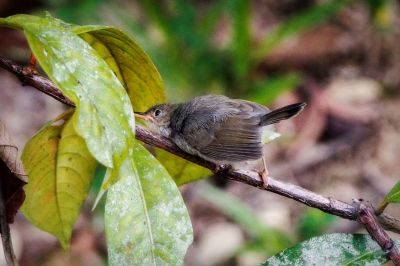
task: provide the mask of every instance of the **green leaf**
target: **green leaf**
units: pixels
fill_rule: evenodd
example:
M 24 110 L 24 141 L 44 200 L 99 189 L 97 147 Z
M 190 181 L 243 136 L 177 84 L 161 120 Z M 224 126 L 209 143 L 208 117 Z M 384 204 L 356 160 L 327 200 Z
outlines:
M 121 179 L 108 190 L 105 212 L 106 235 L 107 239 L 110 265 L 182 265 L 184 256 L 188 247 L 192 241 L 192 230 L 189 217 L 179 191 L 167 172 L 151 154 L 140 144 L 134 143 L 134 158 L 137 171 L 131 169 L 132 165 L 128 158 L 121 167 Z
M 260 220 L 243 202 L 231 195 L 223 191 L 209 185 L 203 184 L 199 192 L 202 196 L 219 208 L 229 217 L 241 225 L 243 229 L 263 247 L 264 251 L 270 254 L 273 254 L 280 251 L 288 246 L 292 242 L 285 235 L 277 230 L 271 229 Z
M 56 125 L 48 124 L 35 135 L 26 145 L 22 155 L 22 159 L 29 178 L 29 182 L 25 187 L 26 199 L 22 208 L 22 212 L 29 221 L 36 226 L 56 236 L 64 248 L 68 248 L 73 226 L 79 214 L 80 209 L 88 193 L 95 169 L 96 162 L 89 152 L 84 141 L 73 129 L 72 119 L 61 125 Z
M 385 195 L 384 202 L 387 203 L 400 203 L 400 181 L 398 182 L 397 182 L 386 196 Z
M 138 44 L 122 31 L 116 28 L 101 26 L 76 26 L 72 30 L 92 46 L 105 61 L 114 72 L 127 91 L 135 111 L 145 111 L 153 105 L 165 102 L 165 92 L 160 74 L 147 54 Z
M 169 173 L 174 180 L 177 185 L 180 186 L 184 184 L 196 181 L 208 177 L 213 173 L 210 170 L 188 161 L 180 157 L 174 155 L 161 149 L 155 149 L 156 158 L 160 161 Z
M 227 8 L 232 2 L 231 0 L 219 0 L 221 1 L 216 1 L 210 4 L 206 11 L 200 16 L 201 22 L 201 27 L 199 27 L 199 31 L 202 37 L 203 38 L 207 39 L 211 37 L 215 29 L 216 24 L 224 14 Z
M 386 255 L 379 246 L 369 235 L 336 233 L 337 234 L 332 234 L 316 237 L 285 250 L 282 252 L 269 259 L 263 264 L 264 266 L 271 265 L 340 265 L 381 265 L 388 260 Z
M 90 45 L 70 30 L 73 27 L 49 16 L 45 18 L 27 15 L 17 15 L 0 20 L 2 24 L 23 29 L 29 44 L 38 61 L 47 74 L 60 90 L 76 104 L 76 111 L 74 117 L 74 128 L 79 135 L 84 138 L 90 152 L 99 162 L 113 170 L 103 182 L 101 194 L 117 179 L 120 165 L 129 155 L 129 147 L 133 145 L 135 125 L 132 107 L 128 95 L 116 76 L 108 65 Z

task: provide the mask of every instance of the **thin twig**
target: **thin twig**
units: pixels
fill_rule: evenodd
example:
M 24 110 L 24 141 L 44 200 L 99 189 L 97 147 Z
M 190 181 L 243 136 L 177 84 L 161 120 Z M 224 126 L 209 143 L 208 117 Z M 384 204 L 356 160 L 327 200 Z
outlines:
M 268 186 L 265 188 L 257 172 L 241 170 L 229 171 L 220 171 L 218 165 L 193 155 L 188 154 L 180 149 L 169 139 L 153 133 L 137 125 L 136 128 L 136 138 L 147 144 L 160 148 L 211 170 L 216 174 L 223 175 L 232 180 L 240 182 L 272 192 L 297 201 L 306 205 L 343 218 L 351 220 L 357 220 L 359 216 L 359 208 L 351 204 L 338 200 L 332 198 L 328 198 L 298 186 L 280 181 L 270 177 L 268 179 Z M 23 68 L 8 60 L 0 58 L 0 66 L 15 74 L 21 81 L 35 88 L 68 105 L 73 107 L 74 103 L 64 96 L 49 80 L 34 73 L 25 74 Z M 377 217 L 378 220 L 382 227 L 393 232 L 400 233 L 400 220 L 383 213 Z
M 16 75 L 21 81 L 24 85 L 28 85 L 33 87 L 46 94 L 67 105 L 72 107 L 75 106 L 73 102 L 66 97 L 62 92 L 58 90 L 50 80 L 42 76 L 32 72 L 32 68 L 28 66 L 27 68 L 16 64 L 10 60 L 6 59 L 0 57 L 0 66 L 5 69 Z
M 2 239 L 3 249 L 5 256 L 6 262 L 8 266 L 15 266 L 19 265 L 14 252 L 11 238 L 9 224 L 7 223 L 5 205 L 3 197 L 3 190 L 2 186 L 3 186 L 1 178 L 0 179 L 0 231 Z
M 390 203 L 388 203 L 384 201 L 382 201 L 378 206 L 375 211 L 376 216 L 377 215 L 381 215 L 389 204 Z
M 361 201 L 357 203 L 358 207 L 358 216 L 357 221 L 365 226 L 366 229 L 371 236 L 379 245 L 382 249 L 392 261 L 395 265 L 400 266 L 400 252 L 394 242 L 389 236 L 383 229 L 378 222 L 374 213 L 372 206 L 366 204 Z
M 258 173 L 253 171 L 238 170 L 224 173 L 227 178 L 269 191 L 297 201 L 309 206 L 337 216 L 351 220 L 357 220 L 358 210 L 353 205 L 332 198 L 328 198 L 295 185 L 277 180 L 272 177 L 268 177 L 268 185 L 265 189 Z M 169 139 L 155 134 L 140 126 L 136 126 L 136 138 L 147 144 L 158 147 L 183 158 L 214 171 L 219 168 L 217 164 L 207 161 L 206 161 L 201 158 L 186 153 L 180 149 Z M 394 232 L 400 233 L 400 220 L 382 213 L 378 218 L 383 227 Z

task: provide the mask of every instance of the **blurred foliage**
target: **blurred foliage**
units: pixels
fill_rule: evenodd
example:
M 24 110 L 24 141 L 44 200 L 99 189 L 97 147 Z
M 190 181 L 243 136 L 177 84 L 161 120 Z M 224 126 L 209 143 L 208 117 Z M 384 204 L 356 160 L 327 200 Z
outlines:
M 92 12 L 99 10 L 101 6 L 105 1 L 101 0 L 85 0 L 81 1 L 55 0 L 44 0 L 46 6 L 52 11 L 54 16 L 61 19 L 65 21 L 71 22 L 79 24 L 96 23 L 100 23 L 101 19 L 99 12 Z
M 251 250 L 263 251 L 263 254 L 270 255 L 274 254 L 290 246 L 292 242 L 288 236 L 278 230 L 270 228 L 256 216 L 256 214 L 239 199 L 231 195 L 224 191 L 203 183 L 199 190 L 200 195 L 217 207 L 228 217 L 240 225 L 243 229 L 250 237 L 250 241 L 243 247 L 241 251 L 252 249 Z
M 168 89 L 170 100 L 177 101 L 194 96 L 208 93 L 225 94 L 234 97 L 246 97 L 251 96 L 252 100 L 265 104 L 271 103 L 282 92 L 296 88 L 302 81 L 302 75 L 283 72 L 273 76 L 258 72 L 262 59 L 284 40 L 319 25 L 335 15 L 342 7 L 352 2 L 351 0 L 328 1 L 321 4 L 316 4 L 280 23 L 258 42 L 252 39 L 250 20 L 254 1 L 230 0 L 211 1 L 205 4 L 201 4 L 194 1 L 162 1 L 148 0 L 131 3 L 124 1 L 107 2 L 96 0 L 85 0 L 76 5 L 66 2 L 58 3 L 51 1 L 56 14 L 65 20 L 77 23 L 87 22 L 88 17 L 95 21 L 99 20 L 106 24 L 113 23 L 132 33 L 141 45 L 149 53 L 159 69 Z M 215 41 L 221 30 L 230 32 L 226 41 Z M 84 12 L 90 8 L 99 12 Z M 98 14 L 104 14 L 93 17 L 93 13 Z
M 164 41 L 157 49 L 162 54 L 162 58 L 168 58 L 168 62 L 157 61 L 164 78 L 170 80 L 170 75 L 165 75 L 164 69 L 174 69 L 174 76 L 178 75 L 184 79 L 184 83 L 171 84 L 171 80 L 166 83 L 185 92 L 189 87 L 195 94 L 214 93 L 221 93 L 236 97 L 243 97 L 252 92 L 252 89 L 259 89 L 260 82 L 265 84 L 270 81 L 270 77 L 256 74 L 258 63 L 250 62 L 253 50 L 257 51 L 256 58 L 261 59 L 282 41 L 286 38 L 314 26 L 335 14 L 345 1 L 335 1 L 315 6 L 292 19 L 284 22 L 262 40 L 260 45 L 256 45 L 250 38 L 250 23 L 251 1 L 214 1 L 202 14 L 196 14 L 194 5 L 187 1 L 175 1 L 169 5 L 158 4 L 154 1 L 146 1 L 143 7 L 162 34 Z M 232 31 L 229 42 L 222 47 L 215 47 L 212 39 L 218 29 L 216 17 L 227 17 Z M 273 93 L 266 89 L 273 89 L 279 92 L 285 89 L 292 89 L 296 86 L 288 87 L 285 76 L 292 73 L 283 73 L 280 79 L 274 80 L 274 87 L 263 88 L 269 97 L 265 96 L 261 99 L 256 98 L 252 99 L 264 103 L 271 102 L 280 93 Z M 203 29 L 203 25 L 207 25 L 206 30 Z
M 301 216 L 298 224 L 297 233 L 299 240 L 304 240 L 323 234 L 333 223 L 337 217 L 330 214 L 325 213 L 317 209 L 307 208 Z
M 292 245 L 292 241 L 290 237 L 276 229 L 270 228 L 250 209 L 239 199 L 221 190 L 204 183 L 199 190 L 200 195 L 216 206 L 228 217 L 240 225 L 251 238 L 237 251 L 240 253 L 251 251 L 260 253 L 266 255 L 272 255 Z M 316 209 L 307 208 L 300 218 L 297 229 L 297 239 L 300 241 L 306 240 L 322 234 L 336 221 L 336 217 Z
M 256 60 L 261 60 L 269 53 L 280 43 L 285 39 L 298 34 L 306 30 L 316 26 L 321 23 L 326 21 L 330 18 L 334 16 L 340 9 L 351 2 L 351 0 L 337 0 L 335 1 L 329 1 L 323 4 L 313 6 L 310 8 L 290 18 L 276 27 L 265 37 L 260 46 L 253 55 Z
M 272 76 L 263 80 L 262 79 L 258 80 L 250 87 L 250 91 L 248 96 L 249 100 L 261 102 L 265 104 L 270 104 L 281 94 L 294 88 L 298 86 L 302 83 L 302 78 L 300 74 L 292 72 L 294 73 L 289 73 L 282 75 L 278 75 Z
M 394 20 L 396 15 L 395 9 L 396 11 L 395 5 L 394 7 L 395 1 L 393 0 L 368 0 L 366 1 L 369 6 L 373 22 L 377 28 L 383 31 L 387 31 L 390 32 L 394 30 Z

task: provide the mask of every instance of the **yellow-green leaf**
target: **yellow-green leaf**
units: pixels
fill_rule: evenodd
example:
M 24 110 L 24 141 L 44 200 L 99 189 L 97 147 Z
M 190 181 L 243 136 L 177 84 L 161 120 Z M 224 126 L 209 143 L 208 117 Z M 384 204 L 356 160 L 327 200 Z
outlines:
M 176 185 L 159 163 L 152 156 L 144 156 L 149 153 L 141 146 L 137 146 L 134 137 L 135 123 L 130 99 L 118 77 L 126 84 L 130 82 L 139 84 L 132 97 L 144 97 L 143 106 L 150 105 L 157 100 L 145 98 L 154 92 L 146 90 L 147 82 L 156 84 L 159 77 L 153 77 L 153 73 L 147 73 L 147 68 L 139 68 L 146 63 L 138 54 L 128 58 L 135 60 L 135 76 L 120 67 L 118 72 L 114 67 L 125 62 L 123 58 L 117 59 L 104 58 L 103 47 L 107 47 L 108 51 L 114 56 L 114 49 L 123 49 L 124 45 L 116 44 L 120 36 L 113 30 L 93 30 L 89 33 L 104 44 L 100 50 L 98 45 L 90 45 L 73 31 L 73 27 L 49 16 L 45 18 L 26 15 L 19 15 L 0 20 L 0 24 L 23 29 L 29 44 L 39 63 L 51 79 L 76 105 L 76 111 L 71 120 L 76 131 L 85 141 L 89 151 L 97 160 L 108 168 L 105 180 L 100 190 L 100 196 L 109 187 L 120 178 L 121 182 L 117 182 L 107 198 L 108 214 L 106 214 L 107 232 L 110 263 L 118 266 L 121 260 L 126 265 L 135 265 L 137 261 L 149 262 L 154 265 L 159 263 L 174 265 L 182 263 L 187 247 L 192 242 L 192 231 L 186 209 Z M 48 224 L 44 224 L 42 218 L 36 216 L 40 210 L 28 213 L 37 220 L 39 224 L 59 237 L 65 243 L 67 239 L 59 217 L 52 221 L 46 210 Z M 55 196 L 55 185 L 47 186 L 43 196 Z M 54 150 L 58 147 L 57 137 L 59 133 L 57 130 L 54 134 Z M 51 210 L 60 213 L 61 209 L 53 206 Z M 142 99 L 138 98 L 131 101 L 139 103 Z M 33 205 L 35 200 L 33 197 L 28 203 Z M 127 82 L 131 75 L 133 76 L 132 81 Z M 49 176 L 45 182 L 52 182 Z M 151 82 L 147 75 L 155 79 Z M 36 189 L 44 184 L 36 184 Z M 120 57 L 125 53 L 118 52 Z M 108 38 L 113 39 L 108 44 Z M 140 95 L 144 90 L 146 95 Z
M 160 161 L 172 177 L 178 186 L 208 177 L 213 173 L 210 170 L 188 161 L 180 157 L 174 155 L 161 149 L 156 149 L 155 151 L 157 159 Z
M 108 167 L 113 169 L 112 173 L 104 182 L 101 188 L 101 194 L 117 179 L 120 165 L 129 154 L 129 148 L 134 140 L 134 129 L 135 125 L 132 107 L 127 93 L 112 70 L 95 49 L 72 31 L 72 27 L 50 16 L 44 18 L 27 15 L 17 15 L 0 20 L 0 24 L 22 28 L 29 44 L 38 61 L 47 74 L 60 90 L 70 98 L 76 105 L 76 114 L 74 118 L 74 126 L 77 133 L 84 138 L 90 152 L 99 162 Z
M 161 164 L 140 144 L 134 143 L 134 159 L 137 170 L 132 169 L 132 163 L 128 158 L 121 167 L 121 179 L 110 188 L 107 194 L 105 213 L 106 234 L 108 246 L 109 261 L 110 265 L 182 265 L 186 251 L 192 240 L 192 226 L 186 208 L 176 185 Z
M 48 124 L 35 135 L 27 144 L 23 152 L 22 159 L 25 168 L 29 177 L 29 182 L 25 187 L 26 199 L 22 208 L 22 212 L 29 221 L 38 227 L 56 236 L 64 248 L 68 247 L 73 226 L 79 214 L 80 208 L 87 196 L 94 173 L 96 162 L 89 152 L 83 139 L 77 135 L 70 120 L 62 125 L 56 125 Z
M 115 28 L 102 26 L 77 26 L 72 30 L 76 33 L 92 46 L 107 63 L 114 72 L 120 81 L 125 87 L 131 100 L 134 110 L 140 111 L 144 111 L 153 105 L 165 102 L 165 92 L 162 80 L 160 75 L 150 58 L 140 46 L 126 34 L 120 30 Z

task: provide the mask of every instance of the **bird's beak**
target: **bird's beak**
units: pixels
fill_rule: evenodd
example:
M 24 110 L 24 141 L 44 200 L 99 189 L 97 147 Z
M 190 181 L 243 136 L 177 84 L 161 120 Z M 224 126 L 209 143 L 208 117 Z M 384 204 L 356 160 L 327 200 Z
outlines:
M 153 119 L 150 115 L 140 112 L 136 112 L 134 113 L 135 117 L 140 118 L 146 121 L 153 121 Z

